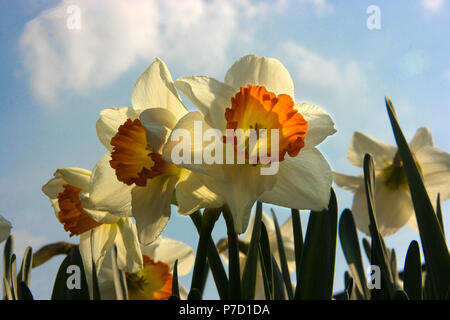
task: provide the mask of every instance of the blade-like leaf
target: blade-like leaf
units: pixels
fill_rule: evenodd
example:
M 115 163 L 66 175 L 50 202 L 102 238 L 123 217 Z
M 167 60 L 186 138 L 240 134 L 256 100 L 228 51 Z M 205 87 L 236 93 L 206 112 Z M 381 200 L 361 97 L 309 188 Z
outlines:
M 18 298 L 18 291 L 17 276 L 16 271 L 17 273 L 16 260 L 16 255 L 14 254 L 13 253 L 11 257 L 10 276 L 10 280 L 11 290 L 13 298 L 13 300 L 17 300 Z
M 406 257 L 405 262 L 403 277 L 403 286 L 404 290 L 408 295 L 411 300 L 422 300 L 422 270 L 420 253 L 419 246 L 417 241 L 412 241 L 408 249 Z
M 33 296 L 30 290 L 27 285 L 24 281 L 19 281 L 18 286 L 18 290 L 19 300 L 34 300 Z
M 170 298 L 170 300 L 180 300 L 179 286 L 178 277 L 178 259 L 177 259 L 174 264 L 172 278 L 172 294 Z
M 370 294 L 366 284 L 366 276 L 363 265 L 360 247 L 355 224 L 352 213 L 349 209 L 345 209 L 341 215 L 339 222 L 339 236 L 344 255 L 348 265 L 352 277 L 357 289 L 366 299 L 370 299 Z
M 9 290 L 11 290 L 10 286 L 11 276 L 11 270 L 10 272 L 11 264 L 11 257 L 13 253 L 13 249 L 14 239 L 12 235 L 11 235 L 7 238 L 3 251 L 3 276 L 5 280 L 9 287 Z M 3 293 L 5 301 L 7 299 L 8 289 L 4 284 L 3 289 Z
M 125 272 L 119 269 L 117 261 L 117 248 L 114 244 L 113 250 L 111 250 L 112 267 L 113 275 L 114 286 L 117 300 L 128 300 L 128 292 L 126 280 Z
M 445 299 L 450 283 L 450 257 L 443 233 L 425 187 L 420 173 L 411 151 L 398 122 L 393 105 L 390 99 L 386 96 L 386 104 L 387 110 L 403 164 L 408 183 L 415 212 L 427 268 L 427 272 L 431 278 L 433 292 L 436 299 Z
M 440 197 L 440 193 L 438 193 L 437 197 L 436 210 L 436 214 L 443 233 L 445 239 L 445 231 L 443 219 L 442 215 L 442 211 Z
M 346 275 L 346 279 L 345 281 L 346 285 L 344 293 L 346 301 L 347 300 L 353 300 L 353 291 L 354 281 L 351 275 L 347 272 L 344 274 Z
M 294 244 L 295 259 L 296 271 L 296 286 L 298 286 L 300 277 L 300 269 L 302 253 L 304 244 L 303 241 L 303 235 L 299 209 L 291 209 L 292 219 L 293 230 Z
M 287 262 L 285 249 L 282 236 L 281 233 L 279 224 L 275 213 L 273 209 L 271 209 L 271 211 L 275 227 L 279 256 L 281 267 L 282 274 L 285 284 L 287 292 L 288 297 L 291 301 L 293 298 L 293 292 L 290 274 Z
M 274 296 L 273 268 L 272 267 L 272 255 L 270 249 L 270 244 L 268 235 L 267 230 L 263 222 L 261 222 L 261 229 L 259 251 L 260 263 L 262 272 L 263 282 L 265 292 L 265 296 L 267 300 L 273 300 Z
M 280 270 L 275 258 L 272 253 L 271 257 L 273 273 L 274 289 L 274 299 L 277 300 L 284 300 L 286 299 L 285 292 L 285 287 L 283 278 Z
M 20 281 L 24 281 L 27 286 L 29 286 L 30 282 L 31 273 L 33 261 L 33 255 L 32 248 L 28 246 L 25 251 L 21 266 L 21 268 L 18 276 L 18 280 Z
M 392 300 L 409 300 L 409 298 L 406 292 L 402 290 L 397 290 L 394 294 L 392 298 Z
M 232 299 L 240 300 L 242 291 L 241 287 L 240 270 L 239 247 L 238 240 L 238 236 L 234 228 L 234 224 L 232 215 L 230 210 L 227 205 L 223 209 L 223 215 L 226 223 L 228 239 L 228 246 L 229 268 L 229 297 Z
M 300 275 L 300 282 L 296 289 L 295 295 L 295 299 L 331 299 L 333 286 L 336 247 L 337 229 L 337 203 L 335 194 L 333 189 L 331 189 L 331 195 L 329 204 L 327 209 L 320 212 L 311 212 L 308 224 L 302 257 Z
M 244 300 L 253 300 L 255 296 L 258 254 L 259 248 L 261 227 L 262 211 L 262 203 L 258 201 L 257 203 L 251 239 L 247 253 L 245 265 L 243 270 L 242 283 L 242 296 Z
M 89 300 L 90 298 L 88 285 L 86 279 L 82 258 L 79 252 L 78 246 L 73 246 L 65 259 L 63 260 L 57 273 L 53 288 L 51 299 L 54 300 Z M 76 287 L 78 283 L 80 287 Z

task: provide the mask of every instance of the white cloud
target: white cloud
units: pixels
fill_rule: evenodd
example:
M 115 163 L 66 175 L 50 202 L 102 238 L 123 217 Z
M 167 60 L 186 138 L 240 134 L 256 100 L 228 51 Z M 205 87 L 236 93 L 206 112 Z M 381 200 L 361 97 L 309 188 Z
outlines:
M 224 1 L 220 0 L 188 0 L 184 1 L 170 0 L 136 0 L 132 1 L 114 0 L 102 1 L 77 0 L 62 2 L 27 23 L 20 39 L 20 47 L 26 69 L 30 72 L 30 79 L 32 88 L 37 97 L 47 103 L 54 102 L 63 89 L 68 89 L 79 93 L 109 84 L 138 62 L 151 62 L 157 55 L 167 61 L 182 63 L 189 72 L 200 68 L 202 72 L 213 71 L 223 64 L 227 57 L 228 50 L 234 43 L 248 40 L 247 30 L 238 30 L 240 26 L 264 12 L 270 12 L 268 3 L 255 4 L 247 0 Z M 73 11 L 67 12 L 68 7 L 74 5 L 80 7 L 80 29 L 68 29 L 66 20 L 73 17 Z
M 300 3 L 311 6 L 314 8 L 316 15 L 320 16 L 324 16 L 332 14 L 334 10 L 333 6 L 326 0 L 300 0 Z
M 313 89 L 317 89 L 328 94 L 332 93 L 338 97 L 345 97 L 348 93 L 355 92 L 359 92 L 365 88 L 367 81 L 362 65 L 356 61 L 340 61 L 336 59 L 328 59 L 308 49 L 303 46 L 293 42 L 288 42 L 283 47 L 283 56 L 291 68 L 289 68 L 290 72 L 293 77 L 297 87 Z M 302 93 L 297 90 L 298 94 Z
M 427 10 L 433 12 L 437 12 L 442 9 L 445 4 L 446 1 L 444 0 L 420 0 L 421 5 Z

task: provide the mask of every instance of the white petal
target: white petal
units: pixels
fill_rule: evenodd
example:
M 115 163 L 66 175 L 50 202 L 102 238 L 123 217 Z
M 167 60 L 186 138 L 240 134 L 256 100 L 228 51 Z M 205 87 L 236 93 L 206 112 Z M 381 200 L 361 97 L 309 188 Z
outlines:
M 408 222 L 410 218 L 414 215 L 414 211 L 411 198 L 408 189 L 403 189 L 393 190 L 388 188 L 380 178 L 376 178 L 375 197 L 375 209 L 378 228 L 382 236 L 388 236 L 396 232 Z M 352 209 L 353 215 L 355 219 L 355 223 L 359 230 L 369 235 L 369 219 L 364 184 L 355 192 Z
M 158 59 L 156 59 L 141 75 L 138 79 L 134 87 L 132 94 L 132 104 L 135 109 L 160 108 L 166 108 L 178 118 L 187 113 L 187 109 L 183 105 L 174 85 L 170 74 L 165 63 Z
M 261 175 L 261 167 L 247 164 L 245 165 L 222 165 L 221 178 L 205 180 L 206 186 L 214 192 L 219 194 L 224 198 L 230 209 L 233 216 L 234 225 L 236 233 L 242 233 L 246 231 L 249 221 L 251 209 L 256 201 L 264 192 L 273 188 L 277 179 L 277 175 Z
M 289 73 L 279 60 L 273 58 L 261 57 L 254 55 L 247 55 L 237 60 L 230 68 L 226 74 L 224 82 L 234 88 L 237 93 L 241 86 L 247 86 L 248 84 L 265 86 L 268 91 L 271 91 L 277 94 L 286 94 L 290 96 L 294 99 L 294 85 L 291 77 Z
M 364 182 L 364 178 L 361 176 L 353 176 L 342 174 L 341 173 L 333 172 L 333 179 L 336 184 L 341 188 L 352 192 L 356 192 L 356 191 Z
M 374 163 L 376 169 L 382 169 L 392 162 L 394 157 L 397 150 L 397 147 L 385 143 L 370 137 L 360 132 L 356 131 L 353 135 L 351 139 L 350 146 L 348 152 L 348 159 L 351 164 L 358 167 L 363 167 L 363 163 L 365 154 L 370 153 L 373 157 Z
M 440 193 L 441 201 L 445 201 L 450 198 L 450 154 L 447 153 L 441 150 L 430 146 L 422 147 L 415 155 L 423 174 L 424 183 L 432 203 L 435 204 L 438 191 Z
M 0 243 L 4 241 L 9 237 L 11 230 L 12 227 L 10 222 L 6 220 L 3 216 L 0 215 Z
M 185 275 L 189 273 L 193 266 L 195 258 L 193 249 L 189 246 L 183 242 L 168 238 L 164 237 L 159 237 L 158 239 L 149 245 L 142 247 L 142 253 L 155 261 L 160 261 L 166 263 L 170 266 L 170 272 L 172 272 L 175 261 L 178 259 L 178 264 L 177 268 L 179 277 Z
M 130 273 L 136 273 L 143 269 L 143 261 L 141 249 L 137 234 L 136 226 L 133 223 L 131 218 L 123 218 L 117 223 L 118 229 L 118 234 L 117 232 L 115 243 L 117 247 L 117 261 L 119 269 L 123 270 Z
M 110 166 L 111 154 L 108 152 L 102 156 L 93 169 L 89 189 L 89 201 L 82 201 L 85 208 L 103 211 L 107 211 L 116 216 L 127 217 L 131 216 L 131 191 L 134 186 L 129 186 L 117 179 L 114 169 Z
M 223 131 L 226 129 L 225 109 L 231 107 L 231 97 L 235 95 L 238 91 L 226 84 L 206 76 L 194 76 L 178 79 L 175 82 L 175 86 L 202 112 L 205 117 L 205 119 L 211 126 Z
M 330 115 L 321 108 L 315 105 L 308 103 L 296 103 L 296 108 L 303 116 L 308 123 L 308 130 L 305 139 L 305 149 L 311 148 L 319 144 L 327 137 L 337 132 L 334 127 L 334 123 Z
M 413 214 L 409 220 L 408 219 L 407 225 L 411 228 L 418 233 L 419 233 L 417 221 L 415 214 Z
M 112 138 L 116 135 L 120 126 L 124 124 L 127 119 L 133 120 L 139 117 L 140 112 L 132 108 L 126 107 L 120 107 L 118 108 L 109 108 L 101 110 L 99 118 L 96 123 L 96 130 L 98 138 L 107 150 L 111 151 L 113 148 L 110 142 Z
M 170 206 L 173 193 L 178 177 L 174 176 L 161 176 L 147 180 L 147 185 L 144 187 L 135 187 L 132 191 L 132 206 L 133 216 L 135 217 L 139 238 L 142 244 L 149 244 L 158 238 L 166 226 L 170 217 Z
M 410 147 L 413 152 L 418 152 L 422 147 L 431 146 L 431 147 L 434 145 L 433 140 L 432 133 L 430 129 L 426 127 L 420 127 L 416 132 L 414 136 L 409 144 Z
M 117 223 L 120 219 L 120 217 L 113 215 L 106 211 L 96 210 L 89 207 L 89 202 L 88 197 L 80 199 L 82 200 L 82 205 L 84 210 L 91 218 L 97 222 L 105 224 L 113 224 Z
M 63 191 L 63 185 L 66 184 L 66 183 L 62 177 L 55 177 L 51 179 L 43 186 L 42 187 L 42 192 L 50 199 L 57 199 L 59 193 Z
M 181 214 L 188 215 L 202 208 L 218 208 L 223 206 L 224 200 L 221 196 L 208 189 L 204 183 L 204 175 L 185 170 L 177 185 L 176 190 L 176 197 L 178 205 L 178 212 Z
M 65 167 L 67 168 L 57 169 L 55 173 L 55 177 L 61 177 L 68 184 L 76 188 L 78 188 L 84 191 L 89 191 L 89 182 L 91 174 L 89 170 L 84 169 L 75 167 Z
M 146 134 L 147 142 L 153 151 L 158 153 L 162 153 L 162 148 L 168 137 L 171 131 L 175 126 L 178 120 L 176 116 L 167 109 L 159 108 L 153 108 L 144 110 L 139 117 L 142 124 L 146 129 Z
M 332 175 L 330 166 L 321 153 L 316 148 L 307 150 L 301 150 L 298 156 L 294 157 L 286 156 L 284 160 L 280 162 L 279 170 L 275 187 L 271 190 L 266 192 L 260 197 L 260 201 L 290 208 L 300 209 L 319 210 L 327 209 L 330 197 L 330 190 L 332 182 Z

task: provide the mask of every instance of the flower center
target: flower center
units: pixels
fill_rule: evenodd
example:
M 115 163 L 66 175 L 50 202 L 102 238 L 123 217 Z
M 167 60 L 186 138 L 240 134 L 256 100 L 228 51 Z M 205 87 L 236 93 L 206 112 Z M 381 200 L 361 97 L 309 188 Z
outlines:
M 110 164 L 115 171 L 118 180 L 128 185 L 135 184 L 138 186 L 146 186 L 147 179 L 162 175 L 173 175 L 177 174 L 179 169 L 174 165 L 164 161 L 160 155 L 154 152 L 147 143 L 146 130 L 139 119 L 132 120 L 128 118 L 119 128 L 117 134 L 110 140 L 113 147 Z
M 63 224 L 65 231 L 70 231 L 70 238 L 74 235 L 79 235 L 102 224 L 92 219 L 83 209 L 79 198 L 79 194 L 81 190 L 70 185 L 66 184 L 62 186 L 64 190 L 58 194 L 58 202 L 60 210 L 58 214 L 58 220 Z
M 169 271 L 170 269 L 169 265 L 163 262 L 155 262 L 147 256 L 143 255 L 144 268 L 137 273 L 132 274 L 128 273 L 126 275 L 127 286 L 130 300 L 166 300 L 172 295 L 172 276 Z
M 408 183 L 403 163 L 401 159 L 398 150 L 392 163 L 385 167 L 381 172 L 381 176 L 383 179 L 385 184 L 389 189 L 394 190 L 404 189 L 407 190 L 408 188 Z M 420 166 L 416 160 L 415 162 L 417 167 L 419 171 L 419 173 L 423 178 L 422 170 Z
M 283 161 L 286 153 L 292 157 L 296 156 L 304 146 L 304 141 L 308 127 L 308 123 L 304 118 L 294 107 L 294 102 L 290 96 L 285 94 L 276 95 L 275 93 L 267 91 L 264 86 L 259 86 L 247 85 L 247 87 L 241 87 L 239 92 L 235 96 L 231 98 L 231 108 L 226 108 L 225 117 L 227 122 L 226 129 L 232 129 L 236 131 L 240 128 L 244 133 L 249 129 L 255 133 L 253 139 L 257 141 L 252 145 L 249 138 L 246 138 L 245 142 L 241 144 L 235 142 L 235 153 L 244 153 L 246 159 L 252 158 L 256 158 L 258 163 L 261 159 L 261 148 L 264 148 L 265 155 L 271 159 L 277 157 L 279 161 Z M 273 154 L 275 149 L 279 154 Z

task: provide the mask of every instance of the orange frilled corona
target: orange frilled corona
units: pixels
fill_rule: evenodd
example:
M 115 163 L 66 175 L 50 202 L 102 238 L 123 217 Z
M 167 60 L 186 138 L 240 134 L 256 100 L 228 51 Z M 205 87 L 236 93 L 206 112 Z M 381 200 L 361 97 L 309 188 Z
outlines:
M 129 297 L 130 300 L 166 300 L 172 295 L 172 276 L 170 273 L 170 266 L 162 261 L 156 262 L 145 255 L 143 255 L 143 269 L 137 273 L 131 274 L 126 272 L 126 278 Z
M 146 186 L 147 180 L 162 175 L 176 175 L 179 169 L 174 165 L 163 160 L 160 154 L 153 152 L 147 142 L 146 130 L 139 119 L 127 119 L 118 129 L 118 133 L 110 140 L 113 147 L 110 164 L 115 171 L 118 180 L 128 185 L 136 184 L 138 186 Z
M 72 186 L 66 183 L 63 187 L 63 191 L 58 194 L 58 204 L 60 210 L 58 214 L 58 220 L 63 224 L 65 231 L 69 231 L 71 236 L 75 235 L 79 235 L 102 224 L 94 220 L 83 210 L 79 196 L 81 189 Z
M 269 91 L 263 86 L 249 84 L 247 87 L 241 87 L 239 92 L 235 96 L 231 98 L 231 108 L 227 108 L 225 112 L 225 117 L 227 122 L 226 129 L 242 129 L 244 132 L 250 129 L 255 129 L 258 133 L 262 130 L 267 130 L 267 138 L 271 137 L 271 130 L 278 130 L 279 142 L 278 140 L 279 161 L 283 161 L 286 153 L 292 157 L 297 156 L 300 151 L 304 146 L 304 141 L 308 128 L 308 123 L 304 118 L 294 107 L 294 102 L 290 96 L 285 94 L 276 95 L 275 93 Z M 270 145 L 278 142 L 274 141 L 268 141 L 267 153 L 271 150 Z M 246 158 L 250 157 L 249 156 L 248 144 L 245 151 Z

